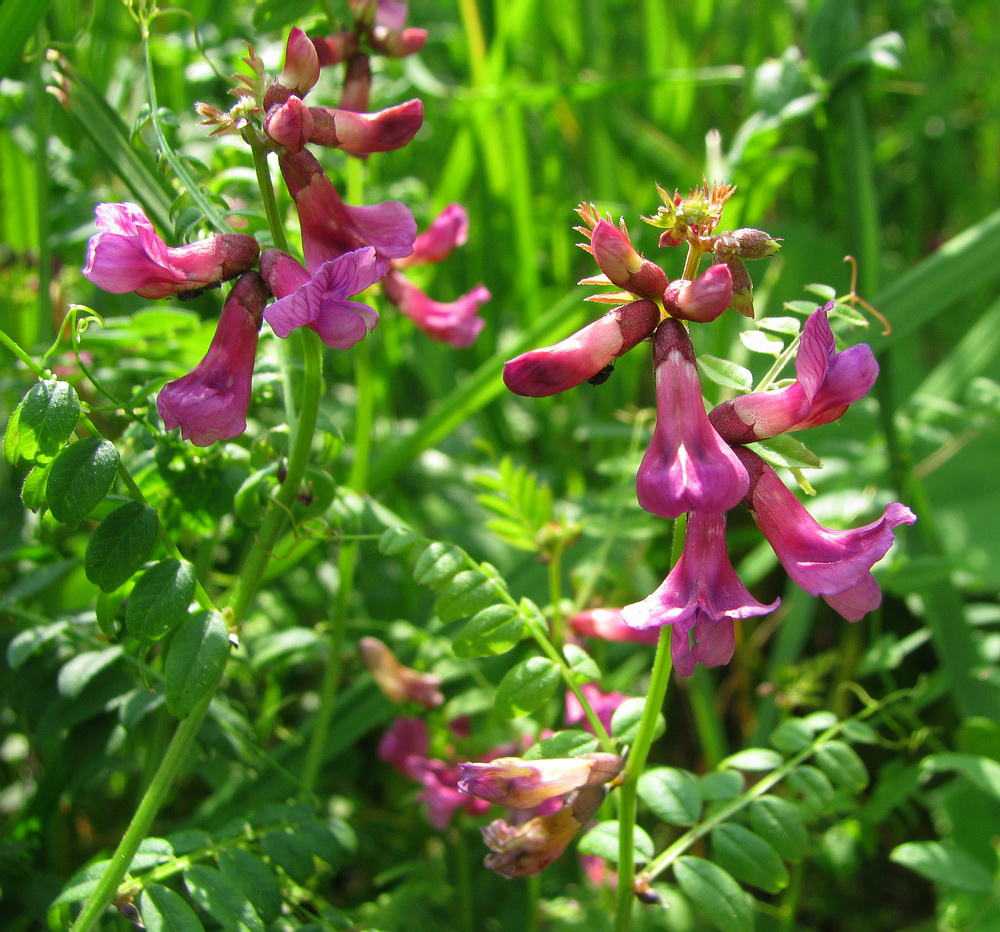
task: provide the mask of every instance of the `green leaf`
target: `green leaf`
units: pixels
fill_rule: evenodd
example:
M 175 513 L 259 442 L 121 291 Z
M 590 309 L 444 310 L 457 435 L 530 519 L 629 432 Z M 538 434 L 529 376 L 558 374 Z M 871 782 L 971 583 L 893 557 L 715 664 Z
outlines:
M 80 401 L 75 389 L 68 382 L 45 380 L 36 383 L 28 392 L 18 407 L 17 434 L 17 451 L 25 460 L 34 461 L 39 457 L 54 457 L 73 432 L 79 419 Z
M 751 805 L 748 812 L 749 822 L 754 831 L 769 842 L 783 859 L 796 863 L 804 857 L 808 849 L 808 835 L 796 808 L 786 800 L 773 795 L 764 795 L 755 800 Z
M 794 335 L 799 333 L 801 329 L 801 321 L 793 317 L 765 317 L 756 322 L 759 328 L 767 331 L 789 335 Z
M 725 823 L 712 830 L 711 837 L 714 862 L 739 880 L 770 893 L 776 893 L 788 886 L 789 878 L 788 871 L 778 854 L 769 842 L 739 824 Z
M 22 400 L 11 414 L 5 429 L 3 445 L 4 458 L 12 465 L 16 465 L 21 458 L 19 425 Z
M 835 797 L 835 791 L 828 777 L 821 771 L 809 765 L 803 765 L 792 772 L 786 779 L 786 785 L 790 790 L 798 795 L 807 817 L 817 816 L 827 811 L 831 806 Z
M 575 682 L 579 684 L 600 679 L 601 673 L 599 668 L 591 656 L 579 646 L 574 644 L 566 644 L 563 649 L 563 654 L 566 661 L 573 673 Z
M 739 772 L 732 770 L 717 770 L 705 774 L 699 777 L 697 786 L 702 799 L 707 802 L 734 799 L 742 793 L 745 785 L 745 780 Z
M 772 337 L 760 330 L 741 331 L 739 337 L 744 346 L 752 352 L 777 357 L 784 351 L 784 342 L 780 339 Z
M 930 755 L 922 760 L 919 766 L 923 779 L 931 774 L 952 771 L 960 773 L 976 786 L 995 798 L 1000 800 L 1000 764 L 985 757 L 965 753 L 946 752 Z
M 769 737 L 770 744 L 778 750 L 786 754 L 793 754 L 810 746 L 812 742 L 813 731 L 802 719 L 789 719 L 776 727 Z
M 46 491 L 49 472 L 51 467 L 51 462 L 43 465 L 35 464 L 26 476 L 21 488 L 21 499 L 24 507 L 32 511 L 37 511 L 46 504 Z
M 586 753 L 591 753 L 598 750 L 599 742 L 593 734 L 582 730 L 574 729 L 567 729 L 556 733 L 533 743 L 523 755 L 523 759 L 530 760 L 576 757 Z
M 341 867 L 357 847 L 357 839 L 352 830 L 345 823 L 337 821 L 329 822 L 312 820 L 299 823 L 294 829 L 297 835 L 308 842 L 313 853 L 324 861 L 335 871 Z
M 18 669 L 45 646 L 53 641 L 69 627 L 69 623 L 65 621 L 58 621 L 52 623 L 30 627 L 14 636 L 8 645 L 6 655 L 8 664 L 13 671 Z
M 700 817 L 702 806 L 702 799 L 697 784 L 692 776 L 685 771 L 670 767 L 658 767 L 646 771 L 639 777 L 637 790 L 639 797 L 656 816 L 668 824 L 681 825 L 693 825 Z
M 269 925 L 280 915 L 282 904 L 282 894 L 280 885 L 272 870 L 259 858 L 240 848 L 228 848 L 220 851 L 217 856 L 217 864 L 224 877 L 243 892 L 265 924 Z
M 752 932 L 755 924 L 751 899 L 728 873 L 709 861 L 693 856 L 683 856 L 674 863 L 674 874 L 680 888 L 696 909 L 720 932 Z
M 93 532 L 87 545 L 84 563 L 86 577 L 107 594 L 123 585 L 141 566 L 156 543 L 160 521 L 154 508 L 142 502 L 130 501 L 118 506 L 102 518 Z
M 698 365 L 704 375 L 713 382 L 727 388 L 745 392 L 750 391 L 753 385 L 753 375 L 748 369 L 735 363 L 709 355 L 700 355 L 697 359 Z
M 58 896 L 50 905 L 51 907 L 83 901 L 89 897 L 111 864 L 111 860 L 100 860 L 86 866 L 71 877 L 67 882 Z
M 784 434 L 779 436 L 747 445 L 771 464 L 791 468 L 819 468 L 822 464 L 818 456 L 795 437 L 789 434 Z
M 183 874 L 185 885 L 193 901 L 220 923 L 228 932 L 264 932 L 264 924 L 246 895 L 234 881 L 213 867 L 197 864 L 185 870 Z
M 783 757 L 775 751 L 765 748 L 749 748 L 731 755 L 720 762 L 719 767 L 750 772 L 761 772 L 775 769 L 783 763 Z
M 310 14 L 313 9 L 313 0 L 261 0 L 254 6 L 253 19 L 254 26 L 258 31 L 269 32 L 275 31 L 286 25 L 294 23 Z
M 935 841 L 903 843 L 890 852 L 890 860 L 902 865 L 939 884 L 979 894 L 988 894 L 993 890 L 994 880 L 992 873 L 980 862 L 962 849 L 954 848 Z
M 440 620 L 445 623 L 473 614 L 496 602 L 502 586 L 478 569 L 470 569 L 459 572 L 444 586 L 435 603 L 434 610 Z
M 606 821 L 598 824 L 581 838 L 578 848 L 580 853 L 596 855 L 614 864 L 619 862 L 619 836 L 620 826 L 618 821 Z M 651 860 L 654 853 L 654 845 L 649 835 L 640 827 L 636 825 L 633 830 L 634 862 L 638 865 Z
M 441 588 L 458 573 L 465 561 L 462 552 L 456 546 L 440 542 L 432 542 L 424 551 L 419 558 L 413 572 L 413 578 L 419 583 L 435 589 Z
M 819 768 L 835 783 L 855 793 L 867 786 L 869 779 L 866 767 L 855 751 L 846 743 L 834 740 L 826 743 L 817 749 L 814 759 Z
M 62 450 L 52 463 L 47 484 L 47 496 L 48 506 L 53 516 L 63 524 L 74 526 L 90 513 L 105 497 L 113 485 L 118 466 L 119 457 L 114 444 L 96 437 L 89 437 L 74 443 Z
M 60 694 L 69 698 L 74 698 L 80 695 L 86 687 L 96 676 L 113 663 L 123 654 L 123 649 L 119 644 L 99 650 L 87 651 L 77 655 L 62 666 L 57 677 L 57 687 Z
M 458 657 L 467 658 L 491 656 L 503 654 L 514 647 L 524 635 L 525 621 L 522 615 L 512 606 L 501 604 L 486 608 L 476 613 L 463 627 L 453 641 L 453 650 Z
M 146 569 L 136 582 L 127 604 L 125 621 L 129 633 L 138 640 L 148 643 L 155 642 L 174 628 L 184 619 L 194 595 L 196 579 L 194 569 L 190 563 L 173 557 L 158 562 Z
M 387 555 L 394 555 L 404 552 L 420 540 L 419 536 L 409 528 L 403 527 L 390 527 L 380 535 L 378 547 L 380 552 Z
M 313 858 L 313 852 L 308 841 L 303 837 L 298 837 L 293 829 L 282 829 L 269 832 L 262 837 L 261 844 L 264 852 L 287 873 L 292 880 L 301 885 L 306 884 L 315 872 Z
M 645 698 L 638 697 L 625 700 L 613 714 L 611 724 L 612 734 L 620 743 L 631 744 L 635 741 L 645 706 Z M 662 713 L 658 713 L 657 720 L 654 730 L 653 741 L 665 732 L 665 722 Z
M 531 657 L 509 670 L 498 685 L 494 701 L 494 707 L 498 714 L 506 718 L 518 717 L 533 712 L 545 703 L 554 693 L 561 680 L 559 669 L 552 661 L 544 657 Z
M 157 884 L 153 884 L 143 889 L 140 905 L 140 911 L 146 932 L 204 932 L 204 928 L 193 910 L 183 898 L 172 890 Z
M 176 631 L 171 642 L 164 668 L 166 705 L 169 711 L 179 718 L 184 718 L 202 698 L 214 691 L 222 676 L 230 648 L 227 628 L 220 612 L 205 610 L 189 616 Z

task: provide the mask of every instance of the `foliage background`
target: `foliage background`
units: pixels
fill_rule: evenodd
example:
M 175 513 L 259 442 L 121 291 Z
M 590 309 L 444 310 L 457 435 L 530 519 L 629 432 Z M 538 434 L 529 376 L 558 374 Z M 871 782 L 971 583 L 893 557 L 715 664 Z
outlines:
M 1000 86 L 994 77 L 1000 37 L 991 2 L 690 2 L 413 1 L 409 21 L 431 33 L 424 52 L 377 75 L 375 105 L 418 95 L 426 106 L 426 126 L 412 146 L 371 161 L 368 194 L 404 199 L 422 222 L 455 199 L 469 208 L 472 234 L 461 256 L 433 271 L 433 293 L 450 299 L 483 280 L 493 293 L 480 341 L 464 352 L 428 341 L 387 310 L 367 348 L 377 372 L 371 495 L 430 538 L 451 540 L 499 567 L 513 591 L 546 603 L 545 569 L 486 530 L 474 477 L 509 455 L 550 484 L 563 515 L 581 522 L 581 539 L 567 555 L 567 589 L 617 605 L 646 595 L 667 568 L 670 536 L 625 495 L 642 449 L 640 412 L 654 402 L 645 346 L 623 359 L 607 384 L 538 403 L 503 394 L 498 368 L 518 334 L 535 326 L 538 345 L 559 339 L 593 315 L 575 281 L 592 272 L 589 258 L 574 247 L 572 208 L 585 200 L 626 219 L 641 251 L 656 252 L 653 234 L 637 217 L 655 211 L 654 182 L 684 191 L 707 177 L 740 185 L 724 219 L 729 227 L 760 226 L 785 240 L 779 259 L 754 268 L 759 316 L 777 313 L 814 281 L 848 289 L 847 253 L 860 260 L 858 292 L 892 321 L 892 336 L 867 333 L 883 367 L 877 395 L 812 444 L 825 462 L 810 509 L 820 519 L 859 514 L 870 500 L 897 495 L 921 515 L 883 577 L 884 611 L 850 628 L 806 599 L 787 595 L 781 625 L 747 625 L 733 665 L 671 689 L 658 762 L 699 770 L 740 748 L 762 743 L 779 719 L 819 707 L 849 713 L 856 704 L 837 684 L 855 681 L 877 696 L 921 681 L 927 689 L 890 745 L 865 750 L 874 788 L 855 808 L 832 819 L 797 890 L 799 929 L 949 929 L 949 893 L 886 859 L 895 844 L 942 835 L 995 870 L 996 799 L 962 785 L 921 800 L 914 777 L 921 754 L 952 748 L 1000 758 L 996 692 L 998 555 L 997 417 L 1000 302 Z M 79 273 L 96 202 L 130 196 L 82 125 L 44 89 L 53 72 L 39 50 L 58 48 L 128 125 L 138 116 L 146 94 L 134 22 L 117 2 L 14 4 L 0 10 L 4 94 L 0 95 L 0 327 L 24 346 L 48 346 L 68 303 L 86 304 L 119 323 L 85 338 L 99 375 L 119 390 L 178 373 L 200 357 L 218 302 L 211 294 L 184 307 L 210 321 L 150 316 L 126 323 L 146 302 L 97 293 Z M 118 838 L 163 744 L 167 722 L 153 715 L 126 736 L 113 713 L 127 663 L 96 673 L 77 694 L 56 687 L 69 653 L 42 653 L 28 667 L 4 668 L 2 893 L 18 928 L 32 928 L 69 875 Z M 557 865 L 535 885 L 507 885 L 476 867 L 480 852 L 473 833 L 430 840 L 409 789 L 384 772 L 371 783 L 375 743 L 393 714 L 347 654 L 347 686 L 322 786 L 359 834 L 361 855 L 322 884 L 331 903 L 363 911 L 373 928 L 448 927 L 462 870 L 470 871 L 474 913 L 491 904 L 487 928 L 516 928 L 540 895 L 553 928 L 573 927 L 572 896 L 599 909 L 600 891 L 584 892 L 573 864 Z M 173 825 L 214 829 L 244 812 L 243 792 L 263 802 L 290 792 L 259 754 L 293 771 L 320 677 L 323 642 L 279 637 L 323 624 L 337 588 L 337 540 L 307 544 L 293 569 L 278 562 L 245 630 L 249 661 L 233 664 L 227 693 L 234 718 L 209 737 L 206 759 L 186 774 L 164 817 Z M 224 74 L 234 69 L 248 39 L 276 68 L 288 22 L 320 23 L 310 4 L 205 2 L 186 2 L 153 43 L 159 102 L 177 115 L 174 144 L 207 168 L 208 184 L 254 208 L 252 175 L 241 146 L 208 142 L 190 107 L 195 99 L 223 105 L 228 85 L 208 68 L 192 40 L 190 21 Z M 0 629 L 6 642 L 41 619 L 88 611 L 94 594 L 79 565 L 85 536 L 49 528 L 29 547 L 32 518 L 20 506 L 21 473 L 4 462 L 0 507 Z M 362 548 L 350 636 L 387 633 L 427 665 L 450 669 L 427 625 L 432 596 L 371 544 Z M 206 457 L 188 457 L 173 493 L 183 500 L 185 545 L 222 579 L 234 571 L 237 533 L 212 506 L 241 480 Z M 329 354 L 324 424 L 349 463 L 354 394 L 350 356 Z M 770 599 L 786 584 L 748 526 L 733 529 L 743 578 Z M 257 436 L 282 421 L 266 366 L 258 371 Z M 642 695 L 642 664 L 611 653 L 609 686 Z M 5 356 L 0 407 L 6 416 L 30 383 Z M 725 356 L 745 322 L 727 319 L 699 351 Z M 475 709 L 478 696 L 458 669 L 448 699 Z M 1000 929 L 995 900 L 967 928 Z M 325 514 L 330 527 L 354 518 Z M 985 673 L 965 676 L 971 658 Z

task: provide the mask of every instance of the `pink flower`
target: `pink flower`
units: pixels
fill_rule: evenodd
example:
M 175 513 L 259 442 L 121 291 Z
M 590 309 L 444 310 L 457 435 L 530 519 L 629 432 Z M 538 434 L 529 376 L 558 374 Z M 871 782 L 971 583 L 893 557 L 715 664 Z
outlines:
M 383 287 L 387 298 L 415 323 L 419 329 L 432 338 L 448 343 L 457 348 L 468 347 L 474 342 L 485 323 L 477 314 L 480 305 L 491 298 L 490 292 L 482 285 L 478 285 L 471 291 L 452 302 L 439 302 L 432 299 L 406 279 L 401 273 L 391 270 L 383 281 Z
M 319 78 L 320 64 L 316 47 L 303 30 L 296 26 L 291 29 L 286 44 L 284 63 L 278 79 L 278 85 L 297 97 L 302 98 L 314 87 Z
M 419 780 L 419 762 L 425 759 L 429 748 L 429 734 L 425 721 L 416 717 L 400 717 L 395 720 L 390 728 L 383 736 L 378 747 L 378 757 L 389 763 L 400 773 Z
M 96 221 L 99 232 L 90 238 L 83 274 L 98 287 L 112 294 L 132 292 L 151 300 L 201 288 L 234 277 L 252 266 L 258 257 L 259 248 L 253 237 L 236 233 L 214 236 L 186 246 L 170 247 L 156 234 L 152 224 L 139 206 L 128 202 L 120 204 L 103 203 L 96 206 Z
M 663 583 L 645 600 L 623 607 L 622 614 L 625 622 L 638 629 L 657 628 L 671 624 L 671 653 L 677 674 L 691 676 L 698 661 L 708 668 L 724 664 L 731 659 L 734 648 L 734 621 L 770 613 L 780 603 L 762 604 L 752 597 L 732 568 L 726 547 L 724 513 L 693 512 L 689 515 L 683 553 Z
M 401 148 L 410 142 L 423 123 L 423 103 L 418 99 L 412 99 L 403 103 L 372 113 L 361 113 L 350 110 L 325 107 L 310 107 L 313 127 L 308 140 L 317 145 L 343 149 L 356 154 L 392 151 Z
M 599 720 L 607 732 L 611 733 L 611 721 L 615 712 L 628 697 L 622 693 L 615 691 L 606 694 L 595 683 L 585 683 L 580 686 L 582 692 Z M 593 728 L 586 719 L 583 708 L 581 704 L 574 693 L 570 691 L 566 693 L 566 699 L 565 720 L 567 725 L 582 724 L 587 731 L 593 732 Z
M 559 393 L 589 380 L 597 380 L 612 362 L 653 333 L 660 319 L 659 309 L 652 301 L 638 300 L 616 308 L 557 344 L 527 352 L 504 364 L 503 379 L 508 389 L 523 396 L 541 397 Z
M 290 256 L 276 249 L 266 249 L 261 258 L 261 272 L 277 300 L 264 311 L 264 316 L 278 337 L 287 337 L 295 327 L 306 326 L 315 331 L 327 347 L 349 349 L 375 327 L 379 317 L 372 308 L 361 302 L 349 300 L 350 296 L 361 293 L 378 280 L 382 273 L 373 247 L 367 246 L 344 254 L 319 266 L 312 275 Z
M 894 528 L 901 524 L 912 524 L 917 520 L 912 511 L 899 503 L 888 504 L 882 518 L 870 524 L 850 530 L 832 530 L 819 525 L 780 479 L 774 470 L 752 451 L 740 447 L 738 451 L 751 476 L 751 485 L 747 501 L 754 519 L 793 581 L 812 595 L 820 596 L 848 621 L 856 621 L 881 604 L 881 592 L 870 570 L 887 552 L 894 542 Z
M 652 439 L 640 465 L 637 477 L 637 495 L 640 506 L 650 512 L 672 520 L 687 511 L 722 512 L 734 507 L 746 494 L 749 482 L 746 471 L 733 451 L 721 438 L 710 423 L 704 407 L 693 347 L 684 324 L 668 318 L 660 324 L 654 337 L 654 362 L 657 399 L 657 419 Z
M 878 367 L 870 347 L 860 343 L 838 354 L 826 314 L 832 303 L 810 315 L 805 324 L 795 362 L 797 380 L 783 389 L 747 394 L 722 404 L 711 412 L 710 421 L 728 443 L 741 444 L 828 423 L 840 417 L 850 404 L 866 395 L 877 377 Z
M 302 234 L 303 250 L 308 271 L 312 274 L 325 262 L 366 246 L 374 246 L 382 276 L 388 266 L 389 260 L 410 255 L 416 234 L 416 225 L 411 213 L 402 203 L 390 201 L 368 206 L 351 207 L 343 203 L 319 162 L 306 149 L 298 153 L 283 149 L 279 156 L 279 163 L 288 189 L 296 203 Z
M 719 317 L 730 305 L 733 295 L 733 279 L 729 268 L 724 264 L 717 264 L 710 267 L 693 281 L 679 279 L 672 282 L 667 286 L 663 299 L 665 309 L 672 317 L 699 322 L 710 322 Z
M 411 759 L 412 776 L 425 787 L 416 799 L 427 803 L 428 818 L 433 827 L 439 830 L 445 830 L 450 822 L 456 809 L 463 808 L 471 815 L 477 815 L 487 810 L 490 804 L 486 801 L 470 797 L 458 791 L 459 767 L 438 760 L 422 759 Z
M 251 393 L 253 369 L 263 308 L 271 293 L 257 272 L 246 272 L 236 283 L 224 305 L 215 334 L 204 358 L 188 375 L 166 384 L 157 397 L 157 408 L 166 428 L 170 430 L 180 427 L 182 437 L 201 447 L 236 436 L 246 430 L 246 416 Z
M 666 273 L 657 265 L 639 255 L 631 244 L 627 229 L 617 227 L 607 219 L 599 219 L 589 234 L 585 227 L 578 227 L 590 240 L 589 248 L 601 270 L 610 282 L 638 297 L 657 302 L 661 300 L 668 283 Z M 577 213 L 588 223 L 597 215 L 582 207 Z
M 445 208 L 415 240 L 412 253 L 406 257 L 394 260 L 393 267 L 401 269 L 416 265 L 438 263 L 447 258 L 454 249 L 465 244 L 468 236 L 468 216 L 464 207 L 456 203 L 452 203 Z
M 621 642 L 625 641 L 656 645 L 659 636 L 656 630 L 637 630 L 625 624 L 620 609 L 598 608 L 579 612 L 570 619 L 570 625 L 577 634 L 584 637 L 594 637 L 609 641 Z
M 443 703 L 444 699 L 438 688 L 440 684 L 440 676 L 419 672 L 403 665 L 387 645 L 375 637 L 364 637 L 359 642 L 359 650 L 366 666 L 371 673 L 378 687 L 391 702 L 398 703 L 413 701 L 427 708 L 435 708 Z
M 515 757 L 496 758 L 488 762 L 462 763 L 458 787 L 461 792 L 500 805 L 516 809 L 531 809 L 552 798 L 562 796 L 582 786 L 605 784 L 615 778 L 621 770 L 623 762 L 620 757 L 607 753 L 594 753 L 572 758 L 546 759 L 530 761 Z

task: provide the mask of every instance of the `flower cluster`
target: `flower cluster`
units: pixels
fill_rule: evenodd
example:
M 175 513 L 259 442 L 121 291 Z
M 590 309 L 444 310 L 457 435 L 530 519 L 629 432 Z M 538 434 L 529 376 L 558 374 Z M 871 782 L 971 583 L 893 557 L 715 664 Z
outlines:
M 407 146 L 423 123 L 423 105 L 418 98 L 375 112 L 367 112 L 371 86 L 371 53 L 400 57 L 418 51 L 426 39 L 425 31 L 406 27 L 407 4 L 394 0 L 351 0 L 352 29 L 339 35 L 311 38 L 295 26 L 288 36 L 283 67 L 277 78 L 270 78 L 251 46 L 246 60 L 253 74 L 237 76 L 236 105 L 228 112 L 200 102 L 195 107 L 215 134 L 240 134 L 261 152 L 276 152 L 282 176 L 294 201 L 300 226 L 304 265 L 277 247 L 260 250 L 253 236 L 227 232 L 184 246 L 171 247 L 158 235 L 140 207 L 131 203 L 97 205 L 97 234 L 90 239 L 84 275 L 103 290 L 155 299 L 192 292 L 260 269 L 239 281 L 227 300 L 208 353 L 191 373 L 164 386 L 156 403 L 167 430 L 179 427 L 183 438 L 202 446 L 233 437 L 245 430 L 258 333 L 263 319 L 281 339 L 303 326 L 313 330 L 328 348 L 349 349 L 376 326 L 379 314 L 366 302 L 351 299 L 380 282 L 386 297 L 428 335 L 458 347 L 470 346 L 484 325 L 476 311 L 491 295 L 482 285 L 452 303 L 435 302 L 407 279 L 404 268 L 441 261 L 467 238 L 468 220 L 461 205 L 450 204 L 419 237 L 411 210 L 395 200 L 361 206 L 346 205 L 308 145 L 340 149 L 354 158 Z M 309 106 L 303 101 L 319 81 L 322 68 L 342 63 L 346 66 L 339 107 Z
M 690 676 L 697 662 L 709 667 L 727 663 L 734 652 L 734 621 L 772 612 L 779 603 L 764 604 L 754 599 L 733 570 L 726 547 L 726 515 L 731 509 L 745 505 L 795 584 L 823 599 L 848 621 L 856 621 L 879 606 L 882 594 L 870 570 L 894 543 L 894 527 L 915 522 L 915 514 L 899 503 L 889 504 L 878 521 L 853 530 L 834 530 L 818 526 L 769 464 L 747 444 L 834 421 L 870 390 L 879 371 L 870 347 L 861 343 L 838 353 L 828 318 L 833 302 L 813 313 L 804 324 L 795 361 L 796 378 L 785 387 L 743 395 L 706 413 L 688 322 L 711 322 L 728 308 L 752 317 L 752 286 L 742 260 L 766 258 L 778 249 L 778 241 L 760 229 L 715 233 L 731 187 L 703 187 L 685 199 L 659 190 L 665 205 L 648 222 L 663 229 L 660 246 L 689 245 L 688 269 L 697 269 L 699 257 L 710 253 L 715 263 L 693 280 L 670 281 L 660 267 L 634 251 L 626 228 L 599 216 L 592 207 L 580 207 L 581 230 L 602 273 L 582 283 L 615 285 L 619 291 L 594 298 L 617 307 L 557 345 L 525 353 L 505 364 L 504 381 L 514 393 L 532 396 L 549 395 L 604 376 L 615 359 L 645 339 L 652 338 L 657 417 L 653 435 L 637 473 L 636 492 L 641 508 L 670 520 L 687 514 L 684 552 L 663 583 L 644 600 L 623 607 L 619 619 L 638 633 L 671 625 L 671 651 L 677 673 Z M 598 616 L 583 623 L 597 633 L 599 625 L 611 629 L 619 622 Z

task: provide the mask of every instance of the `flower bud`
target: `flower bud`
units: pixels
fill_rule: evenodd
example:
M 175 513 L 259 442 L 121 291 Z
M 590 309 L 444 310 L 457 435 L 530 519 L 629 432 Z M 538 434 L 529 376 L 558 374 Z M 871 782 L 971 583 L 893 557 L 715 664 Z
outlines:
M 427 708 L 434 708 L 441 705 L 444 700 L 438 689 L 440 678 L 430 674 L 420 673 L 401 664 L 391 650 L 380 640 L 366 636 L 359 641 L 359 647 L 364 663 L 371 673 L 377 685 L 390 701 L 398 703 L 413 701 Z
M 590 245 L 596 261 L 603 272 L 612 283 L 640 297 L 655 301 L 660 300 L 667 285 L 667 276 L 659 266 L 645 259 L 635 251 L 626 232 L 603 219 L 592 229 Z
M 558 344 L 528 352 L 505 363 L 503 377 L 508 389 L 518 394 L 533 397 L 544 397 L 572 388 L 596 376 L 615 359 L 652 334 L 660 320 L 659 310 L 651 301 L 638 300 L 614 309 Z
M 370 39 L 373 48 L 383 54 L 392 57 L 404 57 L 417 52 L 424 46 L 427 38 L 427 31 L 423 29 L 412 27 L 401 29 L 389 29 L 382 26 L 377 26 L 373 29 Z
M 683 280 L 675 280 L 668 285 L 664 295 L 664 308 L 672 317 L 699 322 L 709 322 L 715 320 L 730 306 L 733 296 L 732 274 L 727 266 L 722 263 L 712 266 L 692 282 Z
M 510 808 L 519 809 L 530 809 L 549 799 L 566 794 L 583 786 L 604 784 L 616 777 L 623 766 L 623 760 L 615 754 L 595 753 L 573 758 L 528 761 L 514 757 L 501 758 L 485 763 L 466 763 L 461 765 L 461 776 L 458 787 L 461 792 Z
M 284 65 L 279 77 L 279 83 L 288 88 L 295 96 L 304 97 L 315 85 L 319 79 L 320 63 L 316 47 L 300 27 L 293 27 L 290 32 L 286 44 Z
M 726 263 L 731 273 L 733 285 L 733 296 L 730 307 L 742 315 L 752 319 L 754 315 L 753 296 L 753 283 L 748 272 L 740 259 L 734 258 Z
M 736 241 L 738 249 L 738 254 L 741 258 L 751 260 L 762 259 L 776 254 L 781 248 L 780 241 L 773 238 L 766 232 L 750 228 L 744 228 L 734 231 L 730 234 Z
M 272 140 L 294 152 L 301 151 L 314 132 L 314 119 L 310 109 L 298 96 L 291 96 L 284 102 L 271 107 L 268 111 L 264 123 L 264 130 Z

